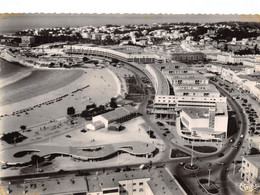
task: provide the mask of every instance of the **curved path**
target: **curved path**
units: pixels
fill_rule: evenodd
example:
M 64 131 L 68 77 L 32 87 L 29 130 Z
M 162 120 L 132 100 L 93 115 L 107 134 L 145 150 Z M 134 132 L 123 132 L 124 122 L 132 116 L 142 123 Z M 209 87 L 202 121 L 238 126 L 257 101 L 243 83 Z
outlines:
M 122 142 L 124 143 L 107 144 L 105 145 L 86 147 L 59 146 L 53 145 L 31 145 L 27 146 L 19 147 L 6 151 L 2 151 L 0 154 L 3 158 L 1 159 L 2 163 L 7 162 L 8 165 L 23 164 L 27 163 L 31 161 L 31 157 L 36 151 L 36 154 L 42 157 L 53 155 L 59 155 L 70 156 L 73 158 L 90 161 L 98 161 L 111 158 L 121 153 L 128 153 L 135 156 L 142 157 L 148 157 L 146 158 L 152 157 L 155 152 L 156 152 L 156 148 L 152 144 L 140 142 Z M 24 150 L 24 154 L 19 157 L 15 157 L 23 152 Z M 27 155 L 26 152 L 30 152 Z

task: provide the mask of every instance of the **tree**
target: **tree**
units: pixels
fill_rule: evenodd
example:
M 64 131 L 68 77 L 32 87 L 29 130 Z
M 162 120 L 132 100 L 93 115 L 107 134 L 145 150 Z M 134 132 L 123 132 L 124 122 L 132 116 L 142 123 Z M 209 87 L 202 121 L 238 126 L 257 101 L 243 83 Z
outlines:
M 118 63 L 120 61 L 118 59 L 112 58 L 112 63 Z
M 105 110 L 105 106 L 103 105 L 101 105 L 98 107 L 99 111 L 104 111 Z
M 39 157 L 41 156 L 35 154 L 31 156 L 31 163 L 34 164 L 40 163 L 44 161 L 45 160 L 44 157 Z
M 67 114 L 70 115 L 74 115 L 75 114 L 75 110 L 74 107 L 68 107 L 67 110 Z
M 49 67 L 54 67 L 55 64 L 52 62 L 49 64 Z
M 25 131 L 27 127 L 25 125 L 21 125 L 20 128 L 20 129 L 24 131 L 24 129 Z
M 116 101 L 116 99 L 115 98 L 111 98 L 110 103 L 110 107 L 114 109 L 118 107 Z
M 25 139 L 28 138 L 17 131 L 12 131 L 14 132 L 10 132 L 6 134 L 3 134 L 2 138 L 1 136 L 1 140 L 2 140 L 8 143 L 8 144 L 12 144 L 16 143 L 21 142 Z
M 90 59 L 87 57 L 83 57 L 82 61 L 83 59 L 83 63 L 84 62 L 88 61 Z
M 88 105 L 86 106 L 86 110 L 88 110 L 92 108 L 96 108 L 96 104 L 94 103 L 90 105 Z

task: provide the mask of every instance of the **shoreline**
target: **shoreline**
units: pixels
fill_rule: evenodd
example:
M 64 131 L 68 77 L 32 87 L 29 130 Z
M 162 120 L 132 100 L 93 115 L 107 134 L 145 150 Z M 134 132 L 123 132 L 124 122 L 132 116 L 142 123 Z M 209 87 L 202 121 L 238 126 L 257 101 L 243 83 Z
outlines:
M 0 89 L 4 87 L 19 81 L 20 80 L 30 76 L 32 73 L 32 71 L 28 70 L 30 71 L 25 71 L 19 72 L 13 75 L 2 79 L 0 77 Z

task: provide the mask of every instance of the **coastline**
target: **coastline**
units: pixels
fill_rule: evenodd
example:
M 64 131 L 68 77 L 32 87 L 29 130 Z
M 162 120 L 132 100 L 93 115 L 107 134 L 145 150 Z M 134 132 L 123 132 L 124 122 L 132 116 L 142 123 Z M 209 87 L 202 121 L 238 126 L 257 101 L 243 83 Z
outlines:
M 0 77 L 0 88 L 2 88 L 6 86 L 16 82 L 29 76 L 32 74 L 32 71 L 28 70 L 30 71 L 25 71 L 27 70 L 20 72 L 19 72 L 13 75 L 6 78 L 1 79 Z

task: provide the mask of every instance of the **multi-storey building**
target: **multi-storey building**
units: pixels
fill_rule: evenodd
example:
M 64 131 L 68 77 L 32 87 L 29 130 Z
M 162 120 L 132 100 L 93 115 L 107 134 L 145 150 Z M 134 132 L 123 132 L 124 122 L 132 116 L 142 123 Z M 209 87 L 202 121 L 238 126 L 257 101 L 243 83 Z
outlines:
M 21 39 L 21 44 L 20 42 L 19 46 L 24 47 L 32 46 L 35 42 L 35 37 L 33 36 L 22 36 Z
M 18 182 L 15 183 L 1 182 L 1 192 L 8 194 L 40 194 L 45 195 L 52 194 L 69 195 L 67 194 L 76 195 L 149 195 L 158 195 L 162 194 L 167 195 L 187 195 L 185 191 L 173 175 L 165 168 L 156 168 L 158 169 L 144 170 L 139 170 L 116 172 L 112 172 L 98 173 L 94 175 L 80 176 L 54 177 L 56 178 L 45 177 L 23 180 L 18 186 Z
M 84 54 L 95 56 L 99 56 L 103 57 L 112 58 L 127 62 L 131 62 L 143 64 L 150 63 L 161 63 L 167 60 L 165 57 L 157 54 L 149 53 L 144 52 L 144 50 L 139 48 L 133 47 L 122 47 L 124 46 L 118 47 L 114 47 L 110 48 L 106 47 L 94 47 L 83 45 L 74 45 L 72 46 L 64 46 L 64 48 L 67 53 Z
M 241 177 L 245 183 L 253 185 L 257 184 L 258 186 L 260 183 L 260 163 L 259 158 L 260 160 L 260 155 L 258 154 L 254 155 L 244 156 L 242 156 L 242 168 L 240 169 L 241 171 Z
M 228 114 L 227 109 L 226 97 L 222 97 L 214 85 L 208 83 L 208 79 L 202 75 L 198 74 L 194 69 L 187 68 L 184 64 L 173 64 L 147 65 L 146 69 L 152 76 L 156 71 L 156 75 L 160 75 L 157 79 L 161 85 L 155 85 L 156 91 L 161 93 L 156 93 L 154 101 L 153 113 L 158 117 L 167 117 L 172 118 L 179 115 L 180 121 L 184 127 L 179 132 L 182 137 L 186 139 L 194 139 L 198 140 L 202 139 L 207 140 L 220 140 L 226 137 L 227 133 Z M 162 93 L 163 92 L 160 87 L 163 83 L 170 86 L 170 93 Z M 162 76 L 167 79 L 168 83 L 161 79 Z M 157 72 L 161 72 L 161 76 L 159 73 Z
M 191 61 L 203 61 L 205 57 L 205 55 L 203 53 L 199 52 L 184 52 L 176 53 L 178 52 L 173 52 L 172 55 L 172 60 L 184 62 Z

